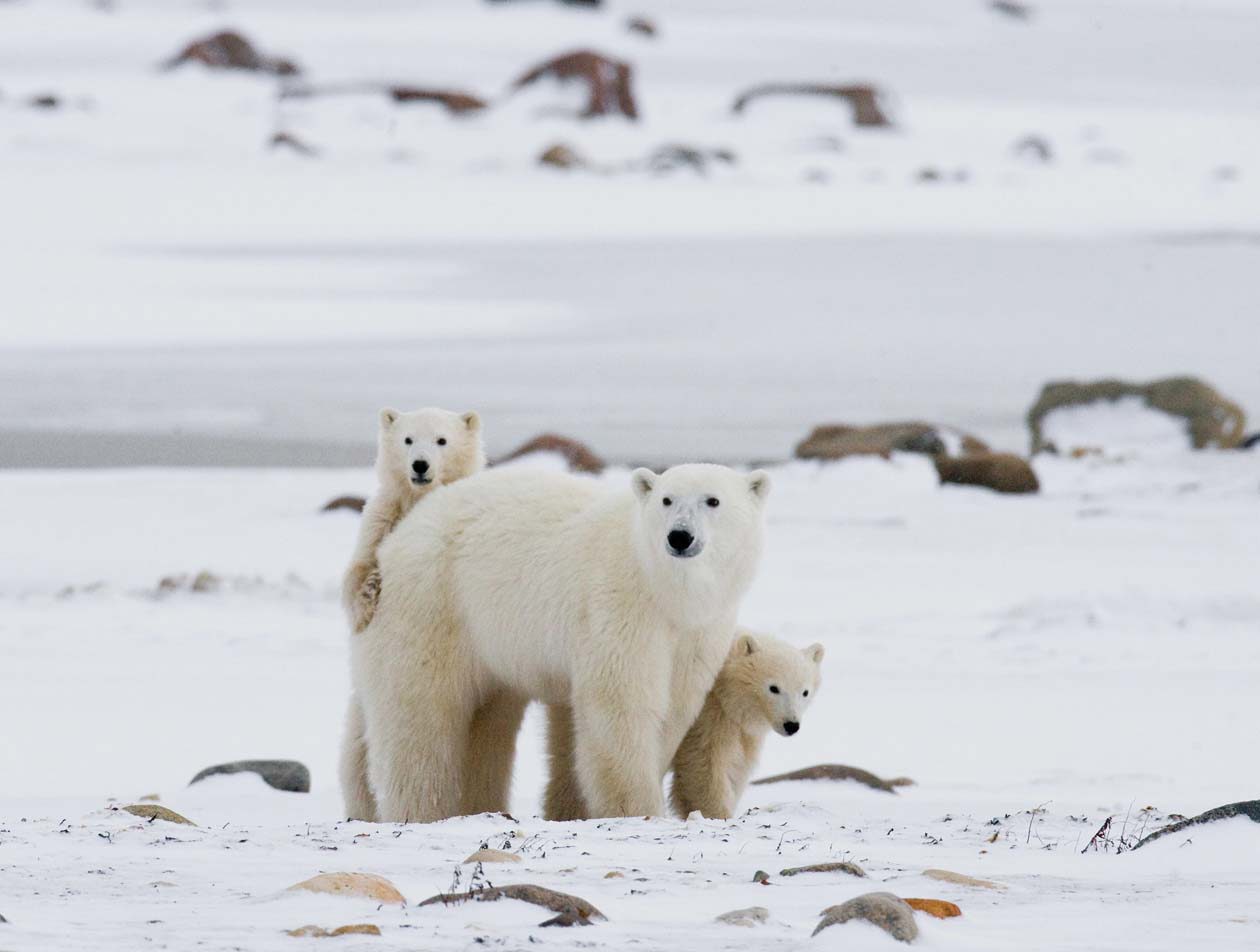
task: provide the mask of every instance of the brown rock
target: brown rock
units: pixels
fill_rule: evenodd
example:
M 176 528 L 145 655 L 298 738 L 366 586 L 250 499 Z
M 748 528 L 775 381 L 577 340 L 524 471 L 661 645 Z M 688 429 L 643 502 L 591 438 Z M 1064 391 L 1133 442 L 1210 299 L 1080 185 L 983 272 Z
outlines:
M 305 891 L 369 899 L 382 903 L 393 904 L 405 904 L 406 900 L 393 884 L 382 877 L 372 874 L 353 872 L 338 872 L 321 874 L 289 887 L 289 891 Z
M 565 170 L 587 168 L 590 164 L 574 149 L 565 143 L 557 143 L 549 147 L 540 155 L 538 160 L 539 164 Z
M 463 893 L 439 894 L 425 900 L 418 905 L 425 906 L 438 904 L 449 905 L 470 901 L 489 902 L 509 898 L 541 906 L 558 914 L 556 918 L 573 920 L 569 923 L 549 920 L 548 924 L 558 925 L 579 924 L 589 924 L 594 921 L 603 921 L 607 918 L 595 907 L 584 899 L 531 884 L 514 884 L 510 885 L 472 890 Z
M 328 930 L 315 925 L 308 925 L 292 930 L 287 930 L 286 934 L 295 937 L 337 937 L 347 935 L 369 935 L 380 936 L 381 932 L 378 926 L 371 924 L 351 924 Z
M 517 855 L 498 850 L 483 847 L 472 854 L 464 860 L 462 864 L 485 863 L 521 863 L 521 858 Z
M 948 901 L 937 899 L 913 898 L 904 898 L 903 901 L 917 911 L 922 911 L 936 918 L 942 919 L 960 916 L 961 910 L 958 905 Z
M 366 503 L 366 498 L 358 496 L 340 496 L 331 500 L 322 507 L 321 512 L 328 512 L 343 509 L 348 509 L 361 513 Z
M 192 42 L 180 52 L 163 64 L 164 69 L 170 70 L 189 62 L 198 62 L 212 69 L 231 69 L 266 72 L 282 76 L 297 75 L 300 71 L 296 64 L 286 59 L 264 56 L 242 35 L 233 31 L 223 31 Z
M 908 421 L 864 426 L 833 424 L 817 426 L 796 448 L 796 457 L 803 459 L 837 460 L 853 455 L 879 455 L 887 458 L 892 452 L 911 452 L 935 455 L 948 453 L 947 435 L 960 443 L 963 455 L 988 452 L 988 446 L 976 437 L 951 427 L 917 421 Z
M 276 131 L 267 143 L 271 149 L 286 149 L 304 157 L 315 157 L 319 154 L 318 150 L 308 144 L 293 134 L 285 131 Z
M 1070 453 L 1075 447 L 1057 447 L 1043 438 L 1042 427 L 1045 418 L 1053 411 L 1062 407 L 1087 405 L 1102 401 L 1113 401 L 1132 396 L 1138 397 L 1149 407 L 1186 420 L 1189 441 L 1196 450 L 1209 447 L 1232 448 L 1239 446 L 1245 438 L 1246 416 L 1240 406 L 1224 397 L 1207 383 L 1192 377 L 1172 377 L 1141 384 L 1115 379 L 1106 379 L 1090 382 L 1062 381 L 1047 383 L 1027 415 L 1033 453 L 1045 451 Z
M 440 104 L 452 115 L 461 115 L 482 111 L 488 107 L 488 103 L 479 97 L 465 92 L 405 86 L 391 86 L 387 92 L 396 103 L 433 102 Z
M 185 817 L 168 808 L 155 803 L 138 803 L 121 807 L 124 811 L 135 816 L 151 820 L 161 820 L 173 823 L 194 826 L 198 825 Z
M 818 765 L 760 779 L 753 781 L 753 785 L 758 785 L 789 781 L 808 780 L 818 780 L 841 781 L 853 780 L 878 790 L 891 793 L 897 793 L 893 785 L 870 772 L 859 768 L 843 765 L 825 764 Z
M 821 913 L 822 919 L 814 931 L 814 936 L 830 926 L 847 922 L 853 919 L 862 919 L 872 923 L 902 942 L 912 942 L 918 935 L 918 927 L 914 921 L 912 908 L 897 896 L 886 892 L 875 892 L 862 895 L 841 904 L 829 907 Z
M 588 91 L 587 104 L 580 114 L 581 118 L 609 115 L 620 115 L 633 120 L 638 118 L 638 107 L 632 90 L 633 70 L 630 64 L 611 58 L 590 50 L 578 50 L 555 57 L 526 72 L 513 83 L 514 88 L 519 89 L 548 77 L 563 81 L 576 80 L 585 84 Z
M 655 22 L 647 17 L 641 16 L 635 16 L 627 19 L 625 25 L 626 29 L 630 32 L 654 39 L 658 34 L 659 30 Z
M 570 471 L 597 474 L 603 471 L 605 464 L 588 446 L 578 441 L 552 433 L 545 433 L 530 440 L 496 462 L 503 463 L 535 453 L 552 453 L 560 455 L 566 460 Z
M 1004 890 L 1006 885 L 987 880 L 979 879 L 943 869 L 927 869 L 921 874 L 925 877 L 941 881 L 978 888 L 998 890 Z
M 1029 462 L 1021 457 L 1006 453 L 983 453 L 957 457 L 940 455 L 933 458 L 941 484 L 949 483 L 984 487 L 1003 493 L 1019 494 L 1039 492 L 1039 481 Z
M 741 94 L 733 104 L 732 111 L 737 114 L 742 113 L 752 101 L 767 96 L 824 96 L 844 100 L 851 106 L 854 125 L 861 127 L 891 127 L 892 123 L 880 107 L 880 91 L 870 84 L 847 85 L 813 84 L 767 83 L 750 89 Z
M 863 869 L 855 863 L 845 862 L 831 862 L 781 869 L 779 875 L 786 877 L 807 873 L 815 873 L 838 872 L 857 877 L 866 877 L 867 875 Z

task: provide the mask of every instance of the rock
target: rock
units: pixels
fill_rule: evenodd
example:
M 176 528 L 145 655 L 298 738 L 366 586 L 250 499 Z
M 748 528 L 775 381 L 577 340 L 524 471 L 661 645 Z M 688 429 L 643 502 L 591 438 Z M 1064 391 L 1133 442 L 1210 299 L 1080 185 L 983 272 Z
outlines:
M 190 586 L 191 591 L 201 593 L 211 593 L 219 590 L 222 585 L 222 579 L 213 573 L 207 570 L 202 570 L 194 577 Z
M 995 12 L 1014 19 L 1027 20 L 1031 18 L 1032 9 L 1028 6 L 1015 0 L 990 0 L 989 7 Z
M 736 926 L 751 927 L 766 922 L 769 916 L 769 910 L 764 907 L 754 906 L 735 910 L 717 916 L 716 921 Z
M 43 109 L 54 109 L 59 108 L 62 104 L 60 97 L 54 94 L 40 94 L 31 97 L 26 103 L 32 108 Z
M 404 86 L 391 86 L 388 90 L 390 96 L 397 103 L 433 102 L 442 105 L 451 115 L 462 115 L 478 112 L 487 108 L 489 104 L 484 100 L 474 95 L 460 91 Z
M 842 872 L 849 875 L 863 878 L 867 876 L 864 870 L 856 864 L 848 862 L 831 862 L 781 869 L 779 875 L 787 877 L 808 873 Z
M 904 777 L 893 778 L 886 781 L 890 786 L 895 787 L 913 786 L 917 784 L 912 778 L 902 776 Z
M 7 924 L 8 920 L 2 915 L 0 915 L 0 924 Z
M 947 870 L 933 868 L 924 870 L 922 875 L 931 879 L 978 888 L 997 890 L 1005 890 L 1006 886 L 996 882 L 975 878 Z
M 985 487 L 1001 493 L 1018 494 L 1039 492 L 1039 482 L 1035 473 L 1028 461 L 1016 455 L 1007 453 L 981 453 L 961 457 L 937 456 L 933 459 L 941 484 L 947 483 Z
M 1260 800 L 1238 802 L 1214 808 L 1192 818 L 1181 820 L 1154 832 L 1141 839 L 1134 848 L 1139 848 L 1165 835 L 1179 832 L 1191 827 L 1238 816 L 1245 816 L 1255 822 L 1260 823 Z
M 577 50 L 555 57 L 526 72 L 513 83 L 513 88 L 520 89 L 533 84 L 544 78 L 553 78 L 563 82 L 576 80 L 586 84 L 588 95 L 586 106 L 580 114 L 580 119 L 609 115 L 620 115 L 633 120 L 638 118 L 638 107 L 632 90 L 633 70 L 628 63 L 608 57 L 590 50 Z
M 754 873 L 752 881 L 758 884 L 765 885 L 769 883 L 770 879 L 768 872 L 762 870 L 758 870 Z
M 291 76 L 300 73 L 298 66 L 290 60 L 262 55 L 249 40 L 240 34 L 232 31 L 223 31 L 194 41 L 162 65 L 162 69 L 171 70 L 189 62 L 198 62 L 212 69 L 229 69 L 264 72 L 280 76 Z
M 707 148 L 676 144 L 667 144 L 657 149 L 646 158 L 646 168 L 653 173 L 662 174 L 682 169 L 690 170 L 702 175 L 707 174 L 711 167 L 717 165 L 736 165 L 736 156 L 732 150 L 721 148 Z
M 866 770 L 844 765 L 824 764 L 755 780 L 752 785 L 760 785 L 787 781 L 808 780 L 819 780 L 840 781 L 853 780 L 875 789 L 890 793 L 897 793 L 893 785 Z
M 948 901 L 937 899 L 911 898 L 904 898 L 903 901 L 917 911 L 922 911 L 936 918 L 942 919 L 961 916 L 961 909 L 955 904 Z
M 1231 448 L 1239 446 L 1244 440 L 1246 417 L 1240 406 L 1224 397 L 1207 383 L 1192 377 L 1172 377 L 1141 384 L 1115 379 L 1106 379 L 1088 382 L 1059 381 L 1046 384 L 1027 416 L 1033 453 L 1046 451 L 1068 453 L 1077 447 L 1056 446 L 1042 435 L 1046 418 L 1055 410 L 1066 407 L 1085 406 L 1103 401 L 1113 402 L 1126 398 L 1138 398 L 1146 407 L 1185 419 L 1189 443 L 1197 450 L 1208 447 Z
M 353 872 L 339 872 L 335 873 L 324 873 L 289 887 L 287 891 L 302 891 L 368 899 L 381 903 L 392 904 L 405 904 L 406 900 L 393 884 L 382 877 L 372 874 Z
M 290 760 L 242 760 L 216 765 L 203 769 L 190 781 L 190 785 L 197 783 L 208 777 L 221 774 L 233 774 L 241 772 L 250 772 L 258 774 L 270 786 L 279 790 L 298 793 L 309 793 L 311 783 L 309 770 L 301 762 Z
M 531 884 L 514 884 L 505 886 L 481 888 L 462 893 L 440 894 L 431 897 L 418 904 L 424 906 L 437 904 L 448 905 L 470 901 L 489 902 L 505 898 L 513 899 L 538 905 L 557 913 L 559 918 L 572 918 L 572 922 L 557 922 L 550 919 L 548 924 L 558 925 L 567 924 L 589 924 L 594 921 L 603 921 L 607 918 L 595 907 L 584 899 Z
M 918 927 L 914 920 L 912 908 L 897 896 L 886 892 L 874 892 L 859 896 L 839 905 L 829 907 L 821 913 L 822 919 L 813 932 L 814 936 L 830 926 L 847 922 L 853 919 L 862 919 L 872 923 L 902 942 L 912 942 L 918 935 Z
M 611 871 L 606 873 L 604 877 L 606 879 L 614 879 L 625 878 L 623 873 L 616 871 Z
M 641 16 L 634 16 L 627 19 L 625 23 L 625 28 L 630 32 L 649 38 L 655 38 L 658 34 L 659 30 L 655 22 L 647 17 Z
M 380 936 L 381 932 L 378 926 L 371 924 L 353 924 L 343 926 L 330 930 L 314 925 L 308 925 L 292 930 L 287 930 L 286 935 L 297 937 L 337 937 L 347 935 L 367 935 Z
M 1053 159 L 1053 150 L 1048 140 L 1040 135 L 1029 135 L 1020 139 L 1013 145 L 1012 150 L 1016 157 L 1024 160 L 1042 163 L 1050 163 Z
M 196 826 L 192 821 L 168 808 L 155 803 L 139 803 L 125 806 L 120 809 L 135 816 L 151 820 L 158 820 L 185 825 Z
M 537 453 L 550 453 L 562 456 L 565 460 L 570 471 L 597 474 L 604 470 L 605 462 L 584 444 L 578 441 L 552 433 L 545 433 L 530 440 L 507 455 L 494 462 L 503 463 Z
M 462 864 L 485 863 L 521 863 L 521 858 L 517 855 L 498 850 L 483 847 L 476 851 L 464 860 Z
M 747 90 L 738 97 L 732 107 L 732 112 L 741 115 L 753 100 L 769 96 L 823 96 L 844 100 L 851 108 L 854 125 L 861 127 L 891 127 L 892 123 L 881 109 L 879 101 L 880 93 L 872 84 L 849 85 L 773 83 L 767 83 Z
M 361 513 L 367 501 L 364 497 L 347 495 L 337 497 L 331 500 L 322 507 L 320 511 L 327 512 L 343 509 L 347 509 Z
M 269 147 L 273 149 L 283 148 L 305 157 L 315 157 L 319 154 L 318 150 L 303 141 L 293 134 L 285 131 L 278 131 L 273 134 L 268 143 Z
M 952 427 L 916 421 L 908 421 L 864 426 L 840 424 L 819 425 L 796 447 L 795 454 L 800 459 L 838 460 L 853 455 L 879 455 L 886 458 L 894 452 L 907 452 L 931 455 L 963 455 L 989 452 L 988 446 L 978 438 Z
M 1239 448 L 1249 450 L 1260 444 L 1260 433 L 1255 433 L 1245 438 L 1241 443 Z
M 588 168 L 590 163 L 579 154 L 576 150 L 564 143 L 557 143 L 547 148 L 539 157 L 538 162 L 542 165 L 566 170 Z
M 160 801 L 160 795 L 156 793 L 150 793 L 142 796 L 138 798 L 138 802 L 143 803 L 152 803 Z

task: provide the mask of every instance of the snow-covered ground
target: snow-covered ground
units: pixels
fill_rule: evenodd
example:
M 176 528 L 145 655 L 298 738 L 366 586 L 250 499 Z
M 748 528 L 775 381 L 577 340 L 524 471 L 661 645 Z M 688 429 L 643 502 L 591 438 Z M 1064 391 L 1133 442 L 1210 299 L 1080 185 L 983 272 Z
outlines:
M 923 947 L 947 949 L 1245 949 L 1260 943 L 1260 826 L 1241 818 L 1129 852 L 1080 852 L 1109 815 L 1114 839 L 1260 791 L 1260 768 L 1248 742 L 1260 713 L 1259 468 L 1251 453 L 1184 453 L 1145 459 L 1037 460 L 1043 494 L 1016 498 L 937 484 L 930 463 L 917 457 L 775 467 L 766 558 L 742 618 L 798 643 L 825 642 L 824 688 L 797 737 L 768 739 L 761 775 L 831 761 L 917 781 L 896 794 L 820 782 L 751 787 L 734 821 L 634 820 L 549 825 L 536 815 L 544 776 L 539 718 L 524 727 L 511 819 L 485 816 L 405 828 L 341 822 L 334 763 L 346 686 L 346 636 L 335 592 L 358 517 L 317 511 L 330 496 L 371 488 L 368 470 L 195 470 L 29 471 L 0 473 L 0 645 L 0 765 L 0 949 L 298 948 L 282 929 L 375 922 L 383 937 L 336 940 L 352 948 L 598 946 L 647 948 L 892 948 L 890 938 L 860 923 L 809 936 L 821 908 L 873 889 L 958 902 L 961 919 L 921 921 Z M 585 930 L 537 929 L 549 913 L 520 903 L 418 908 L 413 904 L 452 885 L 458 863 L 483 843 L 522 854 L 523 864 L 485 868 L 492 883 L 532 882 L 588 898 L 610 921 Z M 413 903 L 406 910 L 325 896 L 278 896 L 288 886 L 322 871 L 358 870 L 387 875 Z M 184 785 L 204 765 L 245 757 L 297 757 L 312 768 L 312 794 L 280 794 L 248 775 Z M 151 824 L 109 809 L 153 793 L 199 826 Z M 779 878 L 780 868 L 836 858 L 860 863 L 870 880 L 826 874 Z M 208 571 L 223 580 L 218 592 L 157 592 L 159 579 Z M 752 933 L 712 921 L 719 912 L 765 905 L 772 920 Z M 997 880 L 1005 890 L 986 890 L 925 879 L 929 867 Z M 757 869 L 772 873 L 768 886 L 751 882 Z

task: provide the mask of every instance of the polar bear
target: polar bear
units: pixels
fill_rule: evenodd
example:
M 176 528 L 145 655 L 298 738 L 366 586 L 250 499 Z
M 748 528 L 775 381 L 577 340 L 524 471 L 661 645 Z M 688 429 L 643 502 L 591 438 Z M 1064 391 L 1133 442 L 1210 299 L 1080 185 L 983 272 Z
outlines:
M 353 632 L 358 633 L 369 623 L 378 603 L 380 584 L 376 553 L 380 543 L 409 511 L 435 488 L 481 471 L 486 466 L 480 419 L 476 412 L 458 413 L 434 407 L 405 412 L 386 407 L 379 412 L 377 465 L 378 489 L 364 508 L 353 557 L 343 579 L 342 600 Z M 350 817 L 373 820 L 376 806 L 366 782 L 366 748 L 363 738 L 363 713 L 354 695 L 348 706 L 340 767 Z
M 724 819 L 732 816 L 754 768 L 767 732 L 771 729 L 786 737 L 798 732 L 803 715 L 818 692 L 824 647 L 816 643 L 802 650 L 772 637 L 741 630 L 698 716 L 674 756 L 670 802 L 676 814 L 684 819 L 695 810 L 707 818 Z
M 657 474 L 635 469 L 628 492 L 570 474 L 513 469 L 488 471 L 445 488 L 409 514 L 379 549 L 383 586 L 377 612 L 364 633 L 352 642 L 352 677 L 365 719 L 370 783 L 382 821 L 432 821 L 464 813 L 506 809 L 517 729 L 526 703 L 536 700 L 571 711 L 575 772 L 581 793 L 594 816 L 666 815 L 662 781 L 678 745 L 697 715 L 731 645 L 740 600 L 753 579 L 762 548 L 764 503 L 771 483 L 763 471 L 744 474 L 714 464 L 687 464 Z

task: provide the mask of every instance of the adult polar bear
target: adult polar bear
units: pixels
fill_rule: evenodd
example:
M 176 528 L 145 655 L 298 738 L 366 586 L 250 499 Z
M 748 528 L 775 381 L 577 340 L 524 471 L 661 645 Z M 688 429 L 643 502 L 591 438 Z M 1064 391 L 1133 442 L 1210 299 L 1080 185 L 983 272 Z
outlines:
M 431 821 L 470 812 L 506 809 L 518 725 L 529 699 L 572 710 L 576 768 L 580 790 L 593 816 L 667 815 L 661 784 L 679 742 L 693 723 L 732 643 L 738 607 L 759 563 L 768 475 L 690 463 L 657 475 L 643 468 L 632 473 L 630 491 L 614 491 L 588 478 L 515 468 L 490 471 L 442 488 L 409 514 L 379 549 L 382 587 L 377 614 L 352 645 L 353 684 L 365 716 L 369 777 L 380 821 Z

